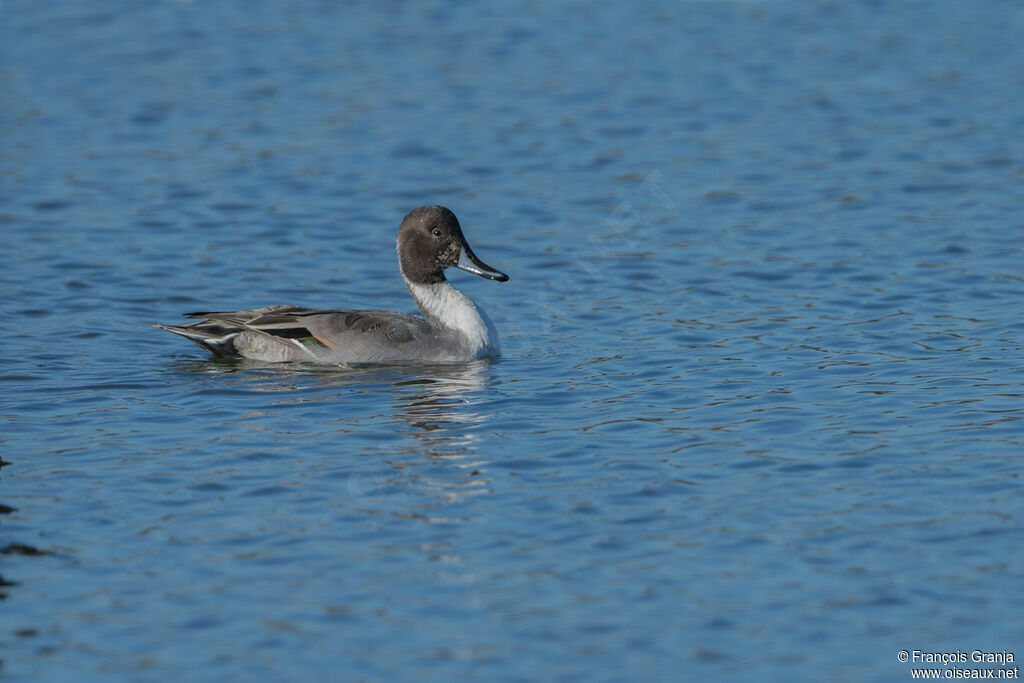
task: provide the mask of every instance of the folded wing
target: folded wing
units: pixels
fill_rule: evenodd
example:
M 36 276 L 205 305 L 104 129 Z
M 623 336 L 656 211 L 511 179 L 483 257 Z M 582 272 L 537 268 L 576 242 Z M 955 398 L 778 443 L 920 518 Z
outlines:
M 411 344 L 431 334 L 431 328 L 425 319 L 412 315 L 378 310 L 350 311 L 315 309 L 285 305 L 279 305 L 243 311 L 188 313 L 187 317 L 200 318 L 197 322 L 179 326 L 154 324 L 161 328 L 184 336 L 219 357 L 242 357 L 271 361 L 371 362 L 390 359 L 381 355 L 385 349 L 388 356 L 401 357 L 403 344 Z

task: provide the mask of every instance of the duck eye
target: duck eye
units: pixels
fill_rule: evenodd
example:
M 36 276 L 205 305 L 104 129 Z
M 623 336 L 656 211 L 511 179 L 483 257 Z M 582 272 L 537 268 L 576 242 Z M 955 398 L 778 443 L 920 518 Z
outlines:
M 434 229 L 432 232 L 432 234 L 436 237 L 440 237 L 442 233 L 441 232 L 439 229 Z

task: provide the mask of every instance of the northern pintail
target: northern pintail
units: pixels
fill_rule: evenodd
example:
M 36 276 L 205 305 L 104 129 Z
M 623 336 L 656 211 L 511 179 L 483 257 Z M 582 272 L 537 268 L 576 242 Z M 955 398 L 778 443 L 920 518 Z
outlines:
M 500 346 L 495 328 L 486 313 L 447 281 L 443 271 L 451 266 L 503 283 L 509 276 L 483 263 L 472 251 L 453 212 L 443 206 L 417 207 L 403 219 L 396 239 L 400 273 L 424 317 L 382 310 L 327 310 L 281 305 L 236 312 L 203 312 L 186 314 L 203 320 L 185 325 L 149 324 L 184 336 L 217 357 L 240 357 L 269 362 L 303 361 L 325 364 L 354 363 L 456 362 L 500 355 Z

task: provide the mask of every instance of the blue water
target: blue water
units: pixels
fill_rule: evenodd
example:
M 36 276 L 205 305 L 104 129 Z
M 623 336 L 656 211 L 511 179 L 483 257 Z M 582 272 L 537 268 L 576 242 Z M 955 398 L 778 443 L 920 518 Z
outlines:
M 19 681 L 430 680 L 907 680 L 899 650 L 1024 652 L 1023 456 L 1024 452 L 1024 9 L 1016 2 L 662 2 L 324 3 L 169 2 L 37 3 L 7 0 L 0 7 L 0 296 L 3 429 L 0 532 L 0 657 L 6 679 Z M 184 340 L 138 323 L 183 321 L 182 312 L 282 304 L 410 310 L 413 305 L 397 273 L 393 242 L 399 219 L 414 206 L 437 203 L 453 208 L 479 257 L 513 277 L 503 285 L 455 272 L 450 278 L 493 317 L 505 349 L 500 362 L 447 366 L 342 369 L 211 361 Z

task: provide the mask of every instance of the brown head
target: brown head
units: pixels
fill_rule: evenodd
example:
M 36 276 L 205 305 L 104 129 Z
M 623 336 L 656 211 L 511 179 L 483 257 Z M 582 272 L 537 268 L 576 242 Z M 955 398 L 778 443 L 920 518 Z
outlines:
M 418 284 L 435 284 L 445 280 L 444 269 L 453 266 L 485 278 L 503 282 L 509 279 L 507 275 L 485 264 L 474 254 L 463 234 L 458 220 L 452 211 L 442 206 L 426 206 L 414 209 L 402 220 L 397 239 L 397 246 L 401 271 L 410 282 Z

